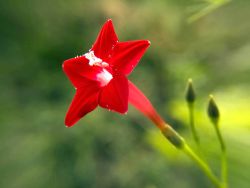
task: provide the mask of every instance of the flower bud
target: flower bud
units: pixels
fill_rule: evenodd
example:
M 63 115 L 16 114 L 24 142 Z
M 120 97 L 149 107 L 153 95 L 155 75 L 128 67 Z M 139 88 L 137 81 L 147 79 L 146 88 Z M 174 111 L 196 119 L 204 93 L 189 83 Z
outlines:
M 217 123 L 219 119 L 220 114 L 219 111 L 219 110 L 216 103 L 215 102 L 214 97 L 213 99 L 213 95 L 208 96 L 210 97 L 208 105 L 208 110 L 207 108 L 208 115 L 212 122 L 213 121 L 215 123 Z
M 192 79 L 189 79 L 188 82 L 186 93 L 186 101 L 189 103 L 193 103 L 195 100 L 195 94 L 193 86 Z

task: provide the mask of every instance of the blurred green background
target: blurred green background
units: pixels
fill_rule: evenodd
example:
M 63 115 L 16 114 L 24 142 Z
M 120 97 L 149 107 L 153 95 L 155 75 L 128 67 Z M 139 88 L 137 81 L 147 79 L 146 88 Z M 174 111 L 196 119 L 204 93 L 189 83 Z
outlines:
M 159 131 L 144 117 L 131 106 L 127 115 L 121 115 L 99 108 L 81 120 L 76 126 L 69 128 L 64 127 L 64 116 L 74 94 L 74 89 L 62 71 L 61 66 L 64 60 L 87 52 L 95 40 L 100 28 L 108 18 L 112 18 L 120 41 L 139 39 L 147 39 L 151 41 L 151 46 L 130 78 L 148 97 L 162 116 L 176 128 L 188 141 L 195 148 L 188 125 L 188 113 L 184 98 L 186 82 L 189 77 L 193 78 L 198 100 L 196 104 L 196 122 L 202 145 L 202 153 L 217 175 L 219 174 L 220 160 L 220 149 L 213 128 L 206 115 L 206 108 L 209 94 L 213 93 L 221 111 L 221 129 L 227 143 L 229 164 L 229 187 L 249 188 L 250 182 L 250 75 L 250 0 L 235 0 L 223 5 L 223 0 L 136 0 L 94 0 L 90 1 L 82 0 L 43 0 L 13 0 L 9 1 L 0 1 L 0 66 L 0 175 L 0 188 L 42 188 L 46 187 L 59 188 L 161 188 L 169 187 L 186 188 L 208 188 L 213 186 L 196 166 L 182 153 L 177 151 L 163 139 Z

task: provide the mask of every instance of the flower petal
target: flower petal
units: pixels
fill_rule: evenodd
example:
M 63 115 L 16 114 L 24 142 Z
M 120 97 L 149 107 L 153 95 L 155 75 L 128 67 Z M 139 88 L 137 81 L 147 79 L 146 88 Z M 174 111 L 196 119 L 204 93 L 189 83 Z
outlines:
M 131 104 L 140 111 L 147 117 L 152 121 L 160 128 L 164 127 L 165 125 L 165 123 L 161 117 L 157 112 L 145 95 L 131 82 L 129 80 L 128 84 L 129 88 L 129 97 L 128 99 Z
M 106 21 L 106 22 L 103 26 L 93 46 L 91 50 L 93 50 L 96 56 L 106 62 L 107 62 L 107 58 L 108 59 L 112 49 L 117 42 L 118 42 L 118 38 L 115 32 L 111 19 L 110 19 Z
M 100 89 L 96 82 L 92 81 L 87 81 L 89 82 L 85 82 L 85 85 L 76 90 L 76 93 L 74 97 L 66 115 L 65 121 L 65 125 L 69 127 L 74 125 L 77 121 L 85 115 L 93 110 L 97 107 L 98 103 L 98 97 Z
M 78 57 L 72 58 L 65 61 L 64 61 L 63 65 L 63 69 L 66 74 L 71 82 L 77 88 L 81 87 L 81 85 L 85 83 L 87 79 L 90 80 L 98 81 L 98 75 L 102 74 L 103 70 L 103 68 L 98 66 L 90 66 L 89 64 L 89 60 L 84 57 L 86 56 L 80 56 Z
M 123 75 L 118 75 L 120 76 L 115 76 L 109 83 L 109 84 L 104 87 L 100 94 L 99 99 L 99 105 L 104 108 L 118 112 L 122 113 L 126 113 L 128 109 L 128 82 L 127 78 Z
M 110 64 L 114 66 L 114 68 L 126 75 L 130 74 L 134 68 L 138 63 L 148 47 L 149 47 L 150 43 L 149 41 L 145 40 L 140 40 L 136 41 L 120 42 L 114 47 L 112 57 L 109 62 Z

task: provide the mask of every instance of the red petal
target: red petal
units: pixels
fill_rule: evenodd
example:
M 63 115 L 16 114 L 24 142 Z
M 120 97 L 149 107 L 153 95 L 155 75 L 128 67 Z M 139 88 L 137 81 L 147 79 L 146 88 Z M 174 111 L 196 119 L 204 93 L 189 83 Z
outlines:
M 118 112 L 122 113 L 126 113 L 128 109 L 128 82 L 127 78 L 123 75 L 119 75 L 119 76 L 114 77 L 109 83 L 108 85 L 104 87 L 100 94 L 99 99 L 99 105 L 104 108 Z
M 76 88 L 78 88 L 87 81 L 89 80 L 93 80 L 97 81 L 98 79 L 97 75 L 103 72 L 103 68 L 102 68 L 98 66 L 91 66 L 88 64 L 89 62 L 90 61 L 83 56 L 79 56 L 81 57 L 77 57 L 66 60 L 63 64 L 63 69 L 66 74 L 72 83 Z
M 93 46 L 91 50 L 93 50 L 95 55 L 99 58 L 106 62 L 111 52 L 111 51 L 115 44 L 117 44 L 118 40 L 118 38 L 114 30 L 113 23 L 112 25 L 112 20 L 109 19 L 103 26 Z
M 120 42 L 114 47 L 112 54 L 112 59 L 108 62 L 124 74 L 127 75 L 131 73 L 134 68 L 138 63 L 141 58 L 145 52 L 145 50 L 149 47 L 150 43 L 149 41 L 145 40 L 140 40 L 136 41 Z
M 128 82 L 129 88 L 129 99 L 128 99 L 131 104 L 140 111 L 147 117 L 150 119 L 160 128 L 164 127 L 165 125 L 164 121 L 162 119 L 145 95 L 131 82 L 130 81 Z
M 74 97 L 66 115 L 65 121 L 65 125 L 69 127 L 74 125 L 77 121 L 85 115 L 93 110 L 97 107 L 98 103 L 98 97 L 100 89 L 100 87 L 95 83 L 97 82 L 89 81 L 84 83 L 86 84 L 85 85 L 76 90 L 76 93 Z

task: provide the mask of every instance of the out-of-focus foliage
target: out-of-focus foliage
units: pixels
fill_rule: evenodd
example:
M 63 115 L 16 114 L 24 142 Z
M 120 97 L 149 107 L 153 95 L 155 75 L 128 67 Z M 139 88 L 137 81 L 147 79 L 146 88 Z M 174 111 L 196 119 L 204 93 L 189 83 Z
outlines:
M 219 147 L 213 130 L 206 115 L 207 94 L 213 93 L 221 112 L 221 129 L 227 143 L 229 156 L 229 179 L 230 187 L 248 188 L 250 183 L 250 136 L 250 96 L 250 31 L 249 16 L 250 0 L 233 0 L 200 15 L 205 8 L 218 1 L 188 0 L 161 0 L 147 1 L 117 0 L 94 1 L 78 0 L 67 1 L 63 0 L 43 1 L 33 0 L 0 1 L 0 68 L 0 174 L 0 187 L 7 188 L 33 187 L 74 188 L 80 187 L 93 188 L 124 188 L 160 188 L 167 187 L 190 188 L 211 187 L 210 183 L 193 163 L 164 140 L 148 120 L 131 107 L 128 115 L 123 116 L 100 109 L 88 115 L 75 126 L 69 129 L 64 127 L 64 115 L 75 91 L 60 68 L 63 60 L 86 52 L 91 47 L 100 28 L 107 18 L 112 18 L 118 35 L 121 41 L 137 39 L 149 39 L 152 45 L 130 78 L 142 89 L 162 115 L 169 122 L 192 144 L 192 141 L 187 123 L 187 110 L 184 98 L 185 85 L 188 78 L 193 78 L 198 100 L 196 104 L 196 117 L 197 129 L 201 137 L 202 150 L 215 171 L 219 173 Z

